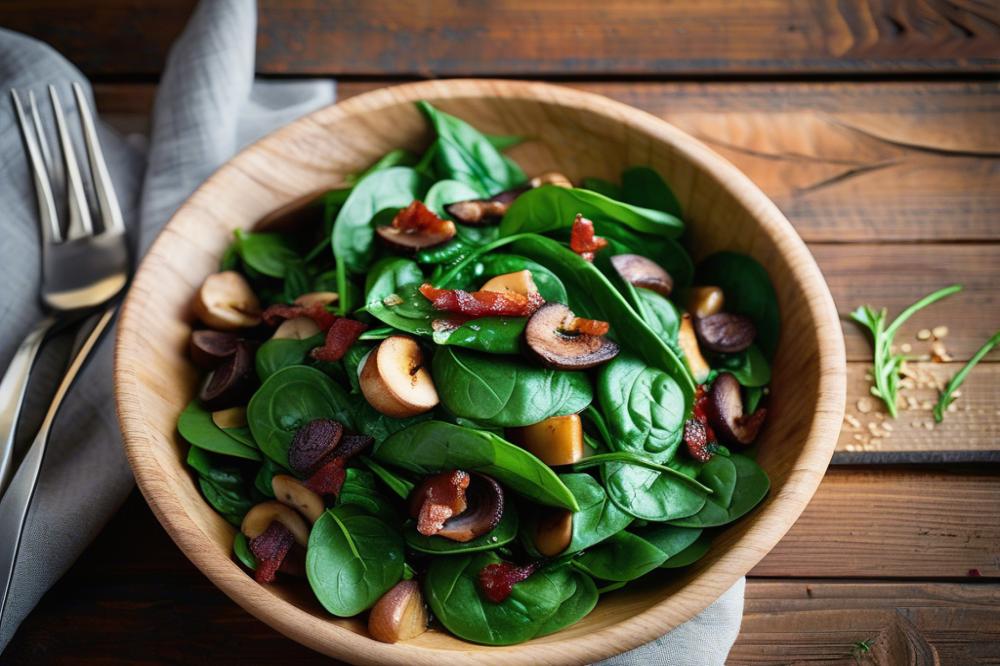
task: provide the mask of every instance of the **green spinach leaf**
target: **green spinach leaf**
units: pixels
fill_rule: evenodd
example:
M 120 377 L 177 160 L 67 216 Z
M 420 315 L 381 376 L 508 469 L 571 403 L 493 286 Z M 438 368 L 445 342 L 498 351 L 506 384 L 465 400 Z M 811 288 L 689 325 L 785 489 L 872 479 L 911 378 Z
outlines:
M 625 463 L 608 463 L 602 470 L 603 482 L 610 498 L 623 511 L 637 518 L 657 522 L 663 522 L 692 515 L 698 512 L 705 504 L 708 493 L 689 483 L 673 475 L 665 474 L 639 466 Z
M 266 380 L 278 371 L 286 367 L 305 364 L 309 357 L 309 351 L 324 344 L 324 334 L 318 334 L 302 340 L 294 339 L 274 339 L 264 342 L 257 351 L 255 357 L 255 366 L 258 377 L 262 382 Z
M 211 413 L 204 409 L 196 399 L 190 402 L 182 412 L 178 420 L 177 427 L 179 434 L 189 443 L 199 448 L 216 453 L 250 460 L 259 461 L 262 457 L 257 449 L 240 441 L 216 425 L 212 419 Z
M 657 568 L 665 562 L 668 556 L 654 545 L 639 536 L 623 530 L 585 552 L 573 561 L 573 565 L 595 578 L 613 581 L 629 581 L 634 580 Z
M 698 513 L 671 521 L 671 524 L 684 527 L 715 527 L 733 522 L 750 511 L 762 501 L 768 492 L 770 483 L 766 474 L 754 460 L 742 454 L 733 454 L 728 458 L 716 455 L 704 465 L 699 475 L 699 480 L 713 488 L 715 493 L 707 499 L 705 505 Z
M 733 252 L 721 252 L 708 257 L 697 267 L 696 280 L 698 284 L 719 286 L 723 291 L 725 299 L 725 311 L 745 315 L 753 320 L 757 330 L 755 342 L 768 360 L 772 360 L 776 351 L 780 332 L 780 318 L 776 294 L 765 268 L 748 256 Z
M 234 233 L 236 237 L 236 247 L 241 258 L 246 265 L 264 275 L 277 278 L 284 278 L 287 270 L 290 265 L 302 263 L 300 257 L 286 235 L 275 233 L 251 233 L 238 228 Z
M 682 218 L 682 211 L 680 203 L 671 189 L 658 172 L 649 167 L 637 166 L 626 169 L 622 175 L 622 192 L 621 199 L 629 204 L 666 212 L 678 218 Z
M 365 305 L 380 301 L 397 292 L 402 286 L 410 284 L 421 284 L 424 280 L 424 275 L 417 263 L 410 259 L 395 257 L 387 257 L 374 264 L 366 277 L 365 292 Z
M 433 332 L 432 339 L 437 345 L 461 347 L 487 353 L 512 355 L 520 352 L 523 335 L 527 321 L 527 317 L 482 317 L 467 321 L 453 328 L 447 327 L 440 327 Z

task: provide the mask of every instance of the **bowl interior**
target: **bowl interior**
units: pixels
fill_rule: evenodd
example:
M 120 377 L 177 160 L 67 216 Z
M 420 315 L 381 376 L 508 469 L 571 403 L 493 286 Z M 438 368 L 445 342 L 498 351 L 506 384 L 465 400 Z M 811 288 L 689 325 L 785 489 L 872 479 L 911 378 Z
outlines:
M 205 183 L 174 217 L 140 266 L 122 315 L 116 357 L 119 412 L 129 458 L 141 489 L 163 525 L 187 555 L 234 600 L 287 635 L 329 654 L 355 662 L 424 663 L 461 656 L 475 662 L 540 663 L 593 660 L 652 639 L 701 611 L 761 559 L 799 516 L 827 467 L 842 417 L 844 397 L 844 345 L 832 300 L 815 263 L 790 225 L 762 193 L 729 164 L 697 142 L 658 119 L 603 98 L 553 86 L 515 82 L 449 81 L 414 84 L 372 92 L 318 112 L 250 146 Z M 434 630 L 404 644 L 386 645 L 366 639 L 362 621 L 333 619 L 323 612 L 304 581 L 259 587 L 229 559 L 234 530 L 205 503 L 183 461 L 187 447 L 175 432 L 176 418 L 196 389 L 197 375 L 185 353 L 192 320 L 188 302 L 205 276 L 214 271 L 235 227 L 248 227 L 264 214 L 311 190 L 336 186 L 393 148 L 423 149 L 431 137 L 425 121 L 412 103 L 422 98 L 490 133 L 525 136 L 526 141 L 509 152 L 530 175 L 557 170 L 575 180 L 590 175 L 617 180 L 624 167 L 647 164 L 665 176 L 682 203 L 695 259 L 722 248 L 748 253 L 767 267 L 778 294 L 783 334 L 774 366 L 769 416 L 758 459 L 773 481 L 771 493 L 759 509 L 719 534 L 708 556 L 689 569 L 605 597 L 585 620 L 559 633 L 510 648 L 483 648 Z

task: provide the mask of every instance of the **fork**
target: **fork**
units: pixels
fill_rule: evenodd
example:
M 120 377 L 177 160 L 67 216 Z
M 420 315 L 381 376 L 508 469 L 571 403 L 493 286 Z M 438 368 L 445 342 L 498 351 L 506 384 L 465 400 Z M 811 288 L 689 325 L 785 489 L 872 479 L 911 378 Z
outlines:
M 5 610 L 23 530 L 47 446 L 50 429 L 65 395 L 114 316 L 117 306 L 112 302 L 129 280 L 130 267 L 128 247 L 123 220 L 86 98 L 79 83 L 71 84 L 79 115 L 95 201 L 94 210 L 88 203 L 77 158 L 55 86 L 48 88 L 62 159 L 61 165 L 53 161 L 33 93 L 28 93 L 30 123 L 17 91 L 10 91 L 37 195 L 42 257 L 41 301 L 49 313 L 20 345 L 0 385 L 0 523 L 0 621 Z M 14 434 L 30 373 L 41 344 L 54 327 L 76 320 L 80 314 L 95 310 L 106 306 L 76 351 L 55 394 L 39 430 L 5 493 L 4 484 L 11 477 Z M 64 234 L 52 191 L 62 186 L 66 191 L 66 229 Z M 95 229 L 95 217 L 101 226 Z

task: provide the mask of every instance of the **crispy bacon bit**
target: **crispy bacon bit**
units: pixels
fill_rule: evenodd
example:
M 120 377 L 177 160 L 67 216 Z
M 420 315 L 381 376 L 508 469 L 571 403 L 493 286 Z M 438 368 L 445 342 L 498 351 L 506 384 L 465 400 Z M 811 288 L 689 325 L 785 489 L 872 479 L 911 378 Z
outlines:
M 487 598 L 494 603 L 500 603 L 510 596 L 515 584 L 526 579 L 538 569 L 538 563 L 532 563 L 522 566 L 517 566 L 508 562 L 501 562 L 487 565 L 480 571 L 478 576 L 481 589 Z
M 320 496 L 329 495 L 338 496 L 346 477 L 346 458 L 337 456 L 324 464 L 304 482 L 305 486 Z
M 339 361 L 358 338 L 367 328 L 366 324 L 350 319 L 341 317 L 336 319 L 327 331 L 324 346 L 312 349 L 311 355 L 315 360 L 332 362 Z
M 572 251 L 578 254 L 587 261 L 593 261 L 596 252 L 607 246 L 607 240 L 601 237 L 595 235 L 593 222 L 583 217 L 582 214 L 577 214 L 571 229 L 570 247 Z
M 269 306 L 262 314 L 263 321 L 269 326 L 276 326 L 284 320 L 305 316 L 313 320 L 322 331 L 328 331 L 338 318 L 334 314 L 329 312 L 323 304 L 317 302 L 308 306 L 277 304 Z
M 426 283 L 420 286 L 420 291 L 432 304 L 434 308 L 438 310 L 467 315 L 474 318 L 486 316 L 530 316 L 546 302 L 537 292 L 527 296 L 513 292 L 503 292 L 481 291 L 469 292 L 461 290 L 438 289 Z
M 712 447 L 717 443 L 717 438 L 712 428 L 708 423 L 707 408 L 709 398 L 704 384 L 697 387 L 693 409 L 692 418 L 687 420 L 684 427 L 683 439 L 690 455 L 700 462 L 708 462 L 714 454 Z
M 471 481 L 469 474 L 461 470 L 453 470 L 430 476 L 410 494 L 409 506 L 411 516 L 417 520 L 417 531 L 426 536 L 437 534 L 448 519 L 465 511 L 467 507 L 465 492 Z
M 422 202 L 415 199 L 411 204 L 397 213 L 392 222 L 393 227 L 407 233 L 419 233 L 430 232 L 434 233 L 450 231 L 454 233 L 454 224 L 450 221 L 441 219 Z
M 560 331 L 564 333 L 579 334 L 602 336 L 608 333 L 610 329 L 609 323 L 602 321 L 577 317 L 571 313 L 563 321 L 560 327 Z
M 255 571 L 255 579 L 258 583 L 265 584 L 273 582 L 278 570 L 295 541 L 293 534 L 281 522 L 273 521 L 260 536 L 254 538 L 249 541 L 250 550 L 257 560 L 257 567 Z

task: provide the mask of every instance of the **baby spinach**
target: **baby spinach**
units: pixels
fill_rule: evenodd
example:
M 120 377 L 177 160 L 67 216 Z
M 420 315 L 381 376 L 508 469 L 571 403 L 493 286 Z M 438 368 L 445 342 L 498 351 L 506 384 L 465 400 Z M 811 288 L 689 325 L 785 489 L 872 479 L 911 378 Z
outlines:
M 621 510 L 637 518 L 652 521 L 663 522 L 696 514 L 705 504 L 708 493 L 674 475 L 666 474 L 628 463 L 607 463 L 602 470 L 602 478 L 610 498 Z
M 306 362 L 312 349 L 324 345 L 324 334 L 318 334 L 309 338 L 303 339 L 272 339 L 265 342 L 258 348 L 255 357 L 255 366 L 258 377 L 263 382 L 279 370 L 294 365 L 301 365 Z
M 236 248 L 243 262 L 248 266 L 266 276 L 278 278 L 284 278 L 289 265 L 302 262 L 298 253 L 286 235 L 275 233 L 252 233 L 237 229 L 234 233 L 236 237 Z
M 522 338 L 527 321 L 526 317 L 482 317 L 470 320 L 454 328 L 441 328 L 433 332 L 432 339 L 437 344 L 445 346 L 456 346 L 492 354 L 503 354 L 512 355 L 520 352 Z
M 732 374 L 743 387 L 764 387 L 770 383 L 771 375 L 770 365 L 758 347 L 753 344 L 744 351 L 736 354 L 721 355 L 712 359 L 712 366 L 716 368 Z
M 248 539 L 241 531 L 237 531 L 234 538 L 233 548 L 234 554 L 238 561 L 250 570 L 256 570 L 257 566 L 257 562 L 255 557 L 250 550 Z
M 494 478 L 511 490 L 539 503 L 577 511 L 578 507 L 575 497 L 550 468 L 527 451 L 489 432 L 476 430 L 434 420 L 413 425 L 392 435 L 376 445 L 373 456 L 377 461 L 423 475 L 454 469 L 480 472 Z
M 345 471 L 345 480 L 337 496 L 337 506 L 355 506 L 391 525 L 397 525 L 400 521 L 398 513 L 389 501 L 378 492 L 374 477 L 370 471 L 354 467 L 348 467 Z
M 632 522 L 633 518 L 619 509 L 608 497 L 604 489 L 593 477 L 585 473 L 560 474 L 560 478 L 573 494 L 580 508 L 573 516 L 572 539 L 563 554 L 571 554 L 585 549 L 623 530 Z
M 622 188 L 621 199 L 629 204 L 666 212 L 678 218 L 682 218 L 682 211 L 680 203 L 671 189 L 659 173 L 650 167 L 637 166 L 626 169 L 622 174 Z
M 712 493 L 713 489 L 699 482 L 694 476 L 690 476 L 679 470 L 672 467 L 659 464 L 639 454 L 625 451 L 613 451 L 615 452 L 601 453 L 586 457 L 572 464 L 572 470 L 583 470 L 608 464 L 621 462 L 637 466 L 669 476 L 672 476 L 697 490 L 707 493 Z
M 396 257 L 387 257 L 374 264 L 368 273 L 365 284 L 365 304 L 379 302 L 394 293 L 404 285 L 413 284 L 420 284 L 424 279 L 424 275 L 418 264 L 411 259 Z
M 682 553 L 698 540 L 704 530 L 693 528 L 687 528 L 661 524 L 655 524 L 636 530 L 635 534 L 662 551 L 667 559 L 659 566 L 664 567 L 670 560 Z
M 769 480 L 765 472 L 750 458 L 741 454 L 733 454 L 728 458 L 721 456 L 715 456 L 703 466 L 698 479 L 713 488 L 714 494 L 708 498 L 703 508 L 695 514 L 671 521 L 671 524 L 684 527 L 715 527 L 735 521 L 750 511 L 763 500 L 769 489 Z
M 518 514 L 509 502 L 505 507 L 499 524 L 491 531 L 467 542 L 458 542 L 439 536 L 426 536 L 419 533 L 411 520 L 404 526 L 404 538 L 408 546 L 414 550 L 428 554 L 443 555 L 451 555 L 483 551 L 493 550 L 509 543 L 515 539 L 518 533 Z
M 431 303 L 419 290 L 420 283 L 411 283 L 398 288 L 394 293 L 382 299 L 369 302 L 367 306 L 367 312 L 387 325 L 404 332 L 420 336 L 433 336 L 433 320 L 441 318 L 441 313 L 434 309 Z
M 657 210 L 630 205 L 589 190 L 548 185 L 524 192 L 511 205 L 500 223 L 500 235 L 504 237 L 520 233 L 544 233 L 558 229 L 571 227 L 577 213 L 594 222 L 616 222 L 638 231 L 673 238 L 680 236 L 684 229 L 683 222 L 673 215 Z
M 259 461 L 262 457 L 257 449 L 241 441 L 217 426 L 212 419 L 211 413 L 204 409 L 197 400 L 192 400 L 182 412 L 178 420 L 177 427 L 179 434 L 189 443 L 199 448 L 216 453 L 250 460 Z
M 455 415 L 471 419 L 483 424 L 508 427 L 532 425 L 552 416 L 577 413 L 591 403 L 593 394 L 588 378 L 583 372 L 561 371 L 542 367 L 515 357 L 499 357 L 448 347 L 440 347 L 435 353 L 432 363 L 432 373 L 442 404 Z
M 483 282 L 498 275 L 527 270 L 531 272 L 533 280 L 541 296 L 547 301 L 567 303 L 567 296 L 565 287 L 557 276 L 543 265 L 522 256 L 498 253 L 493 253 L 483 256 L 478 263 L 479 270 L 478 278 Z
M 492 551 L 450 557 L 440 557 L 432 560 L 424 578 L 424 595 L 435 616 L 450 632 L 463 639 L 487 645 L 507 645 L 522 642 L 543 633 L 550 633 L 578 620 L 589 612 L 597 602 L 596 588 L 590 578 L 570 567 L 547 567 L 536 572 L 525 580 L 514 585 L 511 595 L 499 604 L 485 598 L 479 586 L 478 574 L 484 567 L 502 561 Z M 576 592 L 581 585 L 585 588 L 578 597 Z
M 414 489 L 415 485 L 412 481 L 397 473 L 384 467 L 367 456 L 360 456 L 360 461 L 391 490 L 400 498 L 406 500 Z
M 702 533 L 696 540 L 687 547 L 665 561 L 660 568 L 668 569 L 685 567 L 690 565 L 703 557 L 708 551 L 711 545 L 712 537 L 706 533 Z
M 274 476 L 278 474 L 287 474 L 287 471 L 270 459 L 265 459 L 263 463 L 255 476 L 254 481 L 255 488 L 261 495 L 272 498 L 275 496 L 273 490 L 272 481 Z
M 642 453 L 659 462 L 665 462 L 673 456 L 681 440 L 686 413 L 684 396 L 676 381 L 664 371 L 651 367 L 632 355 L 623 353 L 599 369 L 597 380 L 597 397 L 611 435 L 612 446 L 618 450 Z
M 585 552 L 573 561 L 573 565 L 594 578 L 613 581 L 630 581 L 642 576 L 663 564 L 667 560 L 668 555 L 646 540 L 627 531 L 622 530 Z
M 245 468 L 226 462 L 225 458 L 220 458 L 197 447 L 192 446 L 189 450 L 187 460 L 188 465 L 197 472 L 199 488 L 208 503 L 230 523 L 238 526 L 246 513 L 258 501 L 254 495 L 252 482 L 250 482 Z
M 429 188 L 423 203 L 432 211 L 440 217 L 446 219 L 452 219 L 446 210 L 446 206 L 458 202 L 482 198 L 480 190 L 458 180 L 440 180 Z
M 582 179 L 582 189 L 589 190 L 595 192 L 611 199 L 622 200 L 622 191 L 620 186 L 605 179 L 594 177 L 586 177 Z
M 425 101 L 421 101 L 416 104 L 428 117 L 437 134 L 436 150 L 433 157 L 438 171 L 450 178 L 464 183 L 477 190 L 481 196 L 491 196 L 518 186 L 526 180 L 524 172 L 514 163 L 503 156 L 487 137 L 467 123 L 435 108 Z
M 321 418 L 329 418 L 339 421 L 350 428 L 354 427 L 352 404 L 346 392 L 322 371 L 306 366 L 290 366 L 276 372 L 266 380 L 250 400 L 247 412 L 248 423 L 255 438 L 264 454 L 283 467 L 288 467 L 288 449 L 296 431 L 310 421 Z
M 306 556 L 306 572 L 309 583 L 321 604 L 332 614 L 339 617 L 351 617 L 369 608 L 386 592 L 402 578 L 404 562 L 404 546 L 402 537 L 392 526 L 354 506 L 339 506 L 324 512 L 311 529 Z
M 746 315 L 752 319 L 757 329 L 756 343 L 768 361 L 773 359 L 777 347 L 780 330 L 780 318 L 776 294 L 765 268 L 748 256 L 733 252 L 719 252 L 705 259 L 697 268 L 696 277 L 697 284 L 718 286 L 724 291 L 725 310 L 730 313 Z
M 656 335 L 670 344 L 671 348 L 675 349 L 680 325 L 680 316 L 676 307 L 673 303 L 659 294 L 648 289 L 640 288 L 634 288 L 638 305 L 637 309 L 645 322 Z

